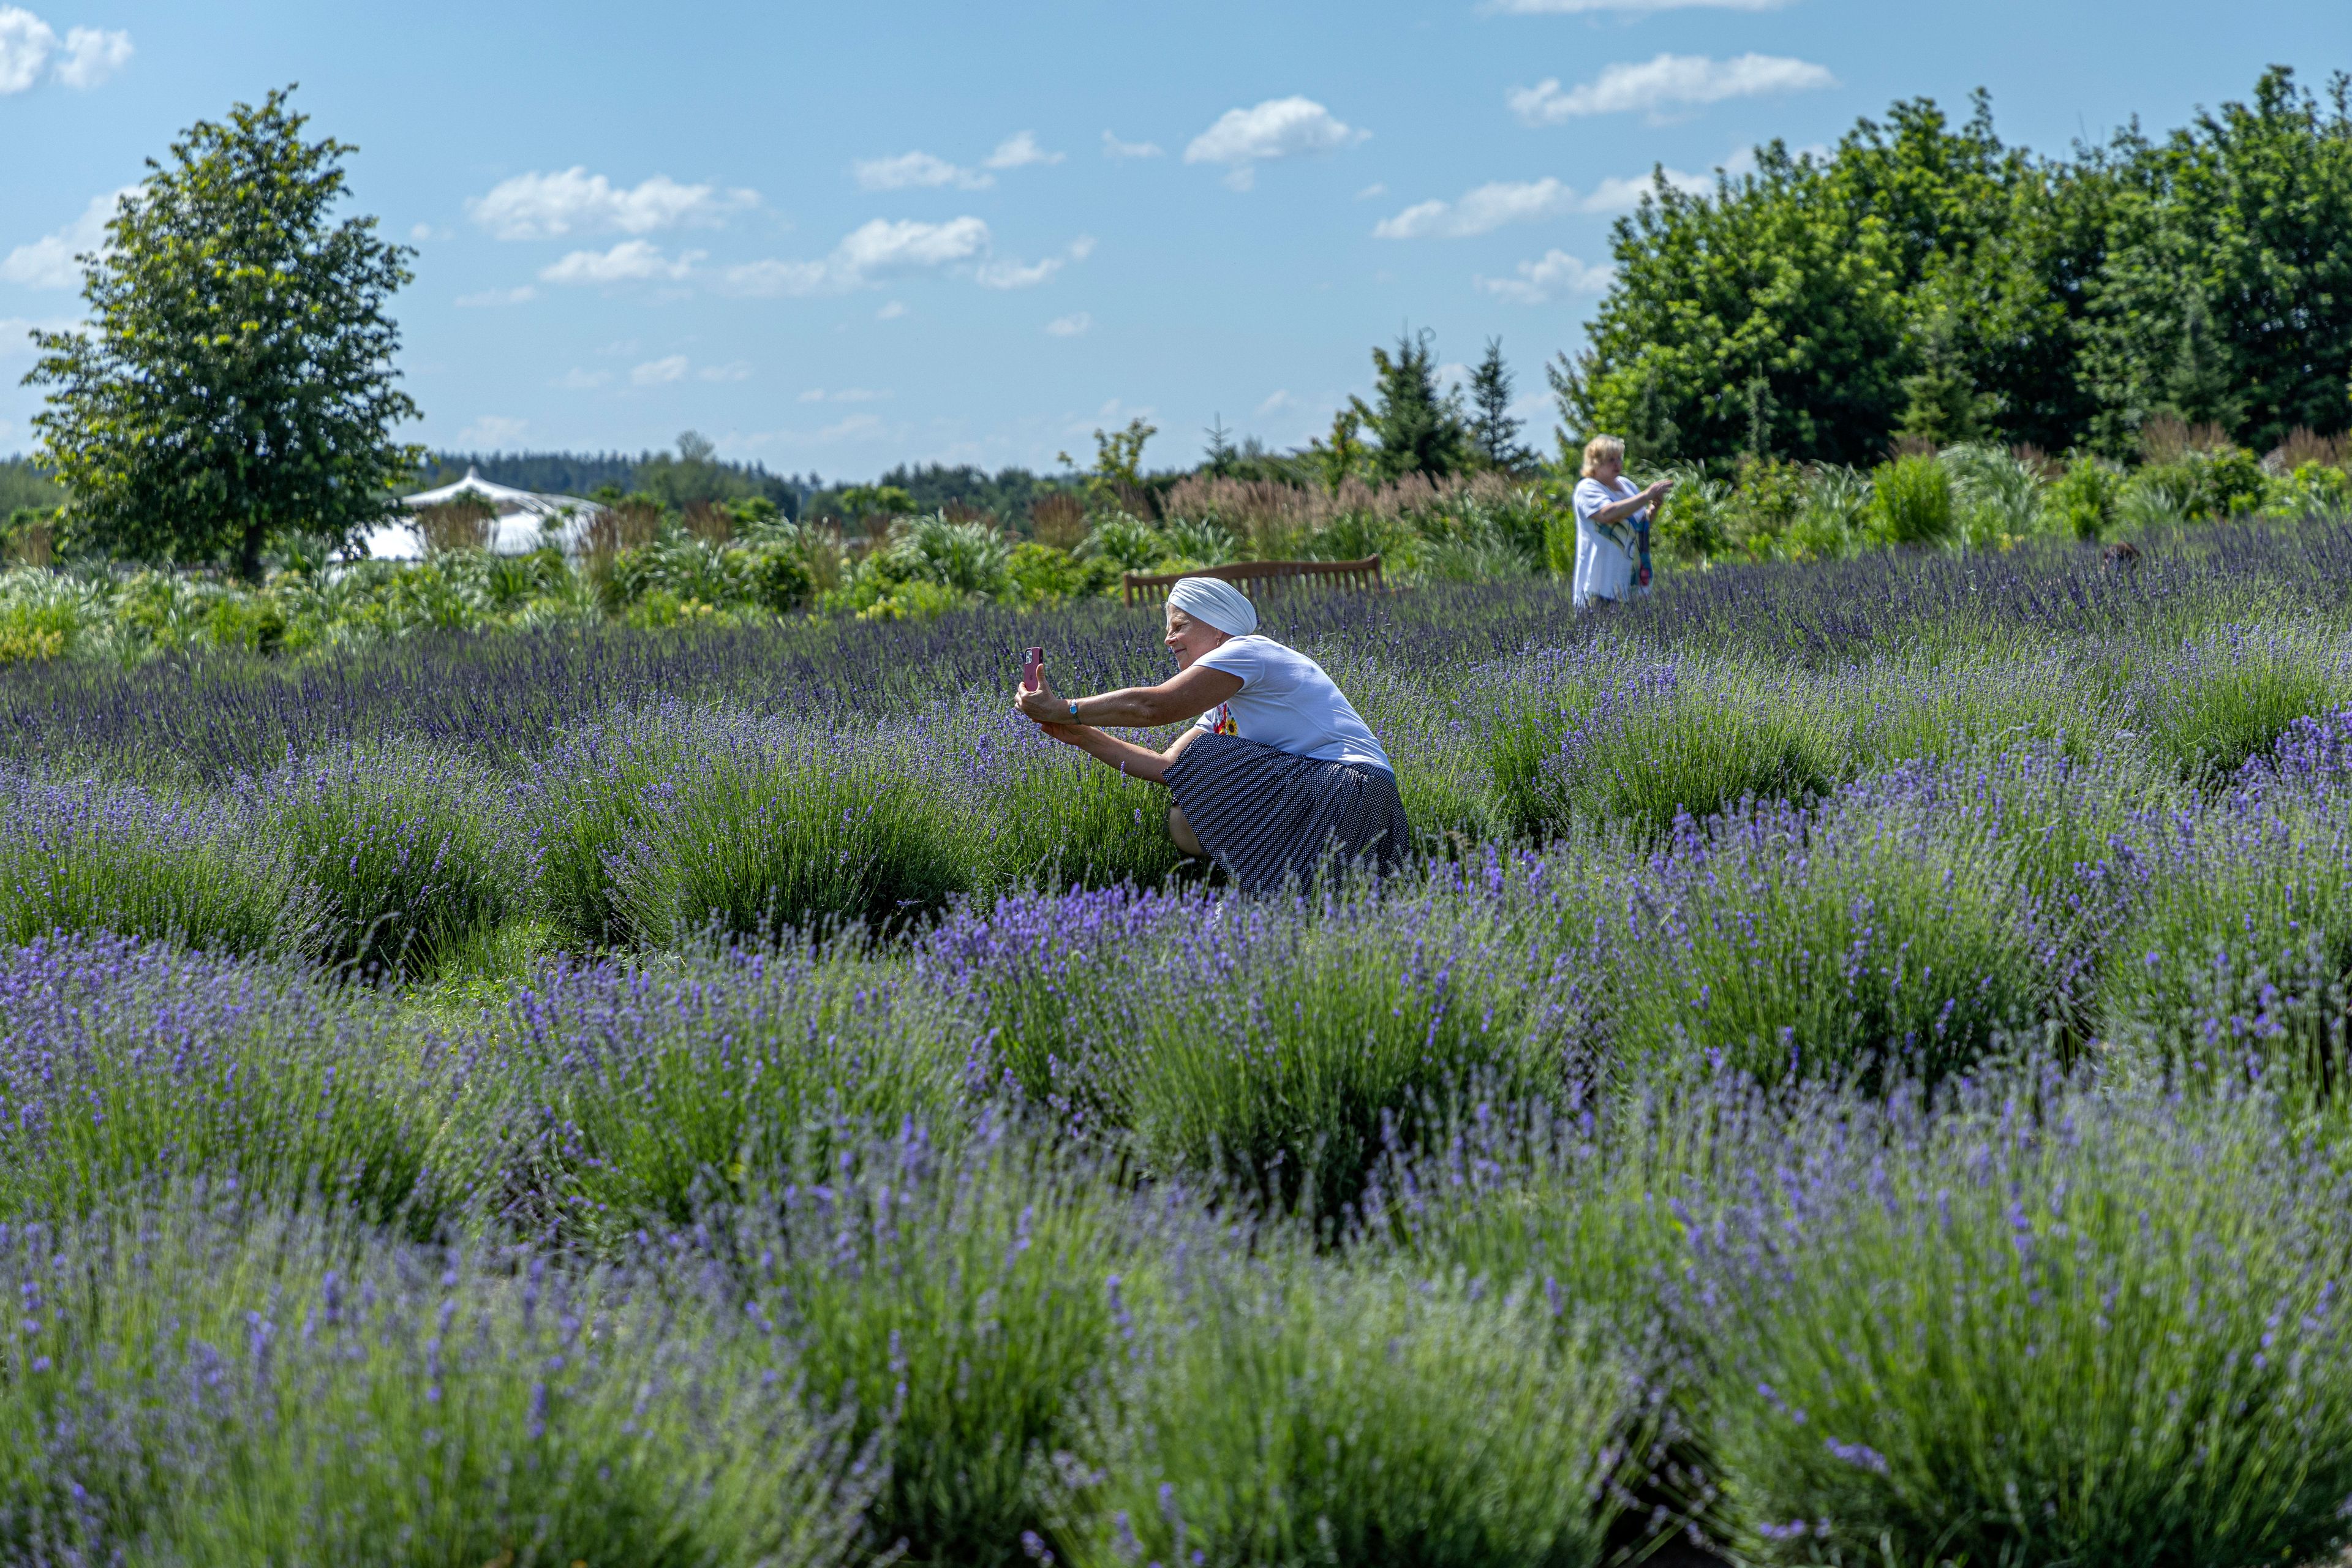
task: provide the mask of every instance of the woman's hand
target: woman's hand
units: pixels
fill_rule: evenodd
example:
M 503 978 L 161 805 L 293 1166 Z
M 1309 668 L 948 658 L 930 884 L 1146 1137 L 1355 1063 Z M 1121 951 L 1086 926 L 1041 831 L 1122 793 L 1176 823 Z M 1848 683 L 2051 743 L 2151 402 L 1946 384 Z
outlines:
M 1672 479 L 1660 479 L 1650 485 L 1642 494 L 1642 498 L 1646 503 L 1654 504 L 1664 500 L 1675 487 Z
M 1063 743 L 1074 746 L 1081 745 L 1082 738 L 1087 732 L 1087 727 L 1061 721 L 1038 721 L 1037 725 L 1040 731 L 1049 737 Z
M 1041 671 L 1037 689 L 1016 687 L 1013 707 L 1015 711 L 1042 723 L 1051 720 L 1063 721 L 1066 728 L 1068 704 L 1055 694 Z

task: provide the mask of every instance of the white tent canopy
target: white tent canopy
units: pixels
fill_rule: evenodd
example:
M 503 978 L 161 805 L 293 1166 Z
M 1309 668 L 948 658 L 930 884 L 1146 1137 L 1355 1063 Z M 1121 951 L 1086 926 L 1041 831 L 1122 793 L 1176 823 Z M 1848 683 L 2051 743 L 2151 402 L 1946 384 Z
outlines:
M 496 509 L 488 549 L 496 554 L 523 554 L 554 542 L 570 554 L 580 551 L 589 521 L 602 510 L 598 503 L 576 497 L 532 492 L 484 480 L 470 465 L 465 476 L 450 484 L 402 498 L 402 507 L 413 510 L 467 497 L 478 498 Z M 415 560 L 425 554 L 425 542 L 417 525 L 405 520 L 391 520 L 369 531 L 366 541 L 368 558 L 383 560 Z

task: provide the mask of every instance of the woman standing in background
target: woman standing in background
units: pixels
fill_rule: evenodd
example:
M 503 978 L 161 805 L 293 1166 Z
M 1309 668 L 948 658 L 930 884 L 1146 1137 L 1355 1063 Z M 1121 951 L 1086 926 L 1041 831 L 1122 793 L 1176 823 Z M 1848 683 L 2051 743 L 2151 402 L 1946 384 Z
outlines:
M 1613 436 L 1596 436 L 1586 444 L 1580 479 L 1571 496 L 1577 524 L 1577 546 L 1571 600 L 1578 608 L 1617 603 L 1627 597 L 1635 578 L 1636 532 L 1645 536 L 1650 514 L 1672 489 L 1671 480 L 1661 479 L 1640 490 L 1622 476 L 1623 442 Z M 1638 552 L 1646 566 L 1646 540 Z

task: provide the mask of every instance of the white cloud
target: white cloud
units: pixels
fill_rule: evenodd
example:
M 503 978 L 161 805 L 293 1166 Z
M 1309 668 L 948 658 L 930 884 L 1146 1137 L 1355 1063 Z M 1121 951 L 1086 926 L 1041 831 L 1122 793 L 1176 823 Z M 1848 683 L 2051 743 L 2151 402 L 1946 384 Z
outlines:
M 1031 287 L 1045 281 L 1061 269 L 1066 261 L 1057 258 L 1046 258 L 1033 265 L 1025 265 L 1009 258 L 993 259 L 982 264 L 976 271 L 976 280 L 985 287 L 1005 289 Z M 1082 235 L 1068 247 L 1068 259 L 1084 261 L 1094 250 L 1097 243 L 1092 237 Z
M 1539 180 L 1521 183 L 1493 182 L 1467 192 L 1457 204 L 1433 199 L 1412 205 L 1376 225 L 1374 236 L 1384 238 L 1465 237 L 1484 234 L 1508 224 L 1558 216 L 1574 209 L 1574 193 L 1559 180 L 1549 176 Z
M 528 421 L 522 418 L 500 416 L 488 415 L 479 416 L 457 437 L 458 445 L 474 448 L 496 448 L 520 438 L 528 427 Z
M 683 280 L 708 253 L 698 250 L 685 251 L 674 259 L 666 257 L 659 247 L 643 239 L 619 242 L 608 251 L 573 251 L 538 273 L 541 280 L 562 285 L 603 285 L 655 279 Z
M 1517 263 L 1515 278 L 1502 279 L 1475 278 L 1476 287 L 1511 303 L 1532 305 L 1545 303 L 1560 293 L 1599 293 L 1606 290 L 1613 278 L 1613 268 L 1606 265 L 1589 267 L 1580 259 L 1556 248 L 1536 260 Z
M 687 355 L 674 354 L 636 365 L 628 373 L 631 384 L 641 386 L 659 385 L 676 382 L 686 376 L 689 363 Z
M 0 263 L 0 280 L 37 289 L 74 289 L 81 283 L 83 272 L 75 257 L 99 251 L 104 247 L 106 224 L 114 215 L 121 198 L 136 195 L 140 187 L 129 186 L 92 199 L 80 216 L 59 231 L 13 249 Z
M 614 379 L 611 372 L 600 370 L 591 371 L 575 367 L 551 384 L 563 390 L 583 391 L 597 389 L 608 384 Z
M 1382 183 L 1374 183 L 1360 189 L 1356 195 L 1356 199 L 1360 201 L 1386 195 L 1389 188 Z
M 1227 183 L 1237 190 L 1251 187 L 1255 163 L 1306 153 L 1326 153 L 1361 142 L 1370 132 L 1345 125 L 1318 102 L 1296 95 L 1265 101 L 1252 108 L 1229 110 L 1188 145 L 1183 160 L 1188 163 L 1219 163 L 1228 166 Z
M 876 320 L 887 321 L 898 319 L 908 313 L 908 308 L 902 301 L 891 300 L 880 307 L 876 313 Z
M 1299 406 L 1299 400 L 1286 389 L 1277 389 L 1260 403 L 1255 411 L 1260 416 L 1268 416 L 1290 408 Z
M 1008 258 L 988 261 L 978 268 L 975 279 L 984 287 L 1002 289 L 1013 289 L 1035 286 L 1047 280 L 1065 265 L 1060 258 L 1045 258 L 1034 264 L 1023 264 Z
M 835 255 L 860 278 L 870 272 L 903 268 L 930 268 L 963 260 L 985 250 L 991 241 L 988 227 L 980 217 L 966 216 L 938 224 L 911 220 L 873 220 L 853 231 L 836 247 Z
M 537 289 L 530 284 L 508 289 L 484 290 L 458 297 L 454 303 L 461 307 L 475 308 L 494 307 L 529 302 L 537 297 Z
M 836 389 L 829 392 L 823 388 L 811 388 L 798 395 L 798 401 L 805 403 L 861 403 L 886 400 L 892 395 L 888 392 L 857 388 Z
M 696 374 L 698 379 L 709 382 L 740 382 L 748 379 L 752 374 L 752 367 L 748 362 L 738 361 L 721 364 L 702 366 Z
M 986 188 L 995 184 L 993 174 L 963 168 L 925 152 L 912 151 L 895 157 L 862 161 L 853 164 L 853 172 L 861 188 L 873 191 L 953 186 L 964 189 Z
M 1645 64 L 1612 64 L 1594 80 L 1562 91 L 1558 79 L 1548 79 L 1532 89 L 1512 89 L 1506 102 L 1525 125 L 1554 125 L 1580 116 L 1645 109 L 1654 120 L 1665 106 L 1709 104 L 1739 98 L 1835 86 L 1837 80 L 1826 68 L 1791 58 L 1750 53 L 1727 60 L 1662 53 Z
M 65 40 L 65 53 L 55 68 L 56 79 L 68 87 L 85 90 L 96 88 L 128 62 L 134 51 L 130 35 L 124 31 L 76 27 L 69 30 Z
M 534 240 L 604 232 L 642 235 L 686 224 L 708 225 L 720 222 L 728 214 L 757 205 L 758 194 L 747 189 L 721 191 L 709 184 L 683 184 L 657 174 L 633 187 L 615 187 L 604 174 L 590 175 L 582 165 L 555 174 L 532 173 L 509 178 L 466 205 L 474 220 L 501 240 Z
M 1064 161 L 1065 153 L 1045 151 L 1038 144 L 1033 132 L 1024 130 L 1003 141 L 984 162 L 988 169 L 1008 169 L 1034 164 L 1057 164 Z
M 872 220 L 845 237 L 829 257 L 821 261 L 764 260 L 730 267 L 724 275 L 727 286 L 735 292 L 754 296 L 804 295 L 849 290 L 875 280 L 875 274 L 940 268 L 985 254 L 991 238 L 984 220 L 968 216 L 936 224 L 912 220 Z
M 1083 334 L 1090 329 L 1092 322 L 1090 313 L 1079 311 L 1050 321 L 1044 329 L 1047 334 L 1058 337 L 1073 337 Z
M 1121 140 L 1112 132 L 1107 129 L 1102 133 L 1102 148 L 1104 156 L 1114 159 L 1130 159 L 1153 158 L 1164 155 L 1163 151 L 1158 144 L 1149 142 L 1129 142 Z
M 58 40 L 55 32 L 35 14 L 14 5 L 0 5 L 0 96 L 23 91 L 33 86 Z
M 1588 213 L 1611 213 L 1633 210 L 1654 188 L 1653 176 L 1629 177 L 1612 176 L 1604 179 L 1579 205 Z M 1687 173 L 1662 166 L 1659 171 L 1669 186 L 1694 195 L 1712 193 L 1715 184 L 1713 175 Z
M 1489 0 L 1478 8 L 1491 14 L 1519 15 L 1578 15 L 1608 12 L 1643 14 L 1690 8 L 1706 8 L 1759 12 L 1782 8 L 1790 0 Z

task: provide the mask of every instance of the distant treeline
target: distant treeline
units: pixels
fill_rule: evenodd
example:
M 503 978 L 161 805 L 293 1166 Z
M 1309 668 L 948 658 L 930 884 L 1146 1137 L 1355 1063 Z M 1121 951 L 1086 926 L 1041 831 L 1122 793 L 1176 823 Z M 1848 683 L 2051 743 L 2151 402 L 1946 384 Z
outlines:
M 1928 99 L 1895 104 L 1885 123 L 1862 120 L 1826 159 L 1791 154 L 1779 142 L 1759 149 L 1756 171 L 1695 195 L 1664 184 L 1613 231 L 1613 282 L 1589 330 L 1589 349 L 1553 372 L 1569 430 L 1626 435 L 1641 459 L 1717 462 L 1744 455 L 1866 465 L 1900 437 L 1938 444 L 1987 440 L 2128 456 L 2153 420 L 2212 427 L 2260 453 L 2302 427 L 2327 436 L 2352 424 L 2352 89 L 2339 73 L 2322 102 L 2273 67 L 2247 104 L 2232 103 L 2159 139 L 2133 128 L 2066 158 L 2042 158 L 1998 139 L 1984 98 L 1957 128 Z
M 61 504 L 65 498 L 64 490 L 46 475 L 29 458 L 19 456 L 0 459 L 0 517 L 18 508 L 46 509 Z
M 677 509 L 697 501 L 766 498 L 790 518 L 841 512 L 840 498 L 854 488 L 873 491 L 887 486 L 904 491 L 921 513 L 952 510 L 991 514 L 1010 524 L 1026 518 L 1035 499 L 1072 489 L 1073 481 L 1010 466 L 992 473 L 972 465 L 900 464 L 870 481 L 824 480 L 819 474 L 775 474 L 761 464 L 719 460 L 702 439 L 688 432 L 675 453 L 436 452 L 420 470 L 415 489 L 433 489 L 462 478 L 470 468 L 493 483 L 544 493 L 593 498 L 599 491 L 650 496 Z M 8 486 L 16 469 L 39 483 L 29 464 L 20 461 L 0 471 L 0 487 Z M 1 487 L 0 498 L 16 493 Z

